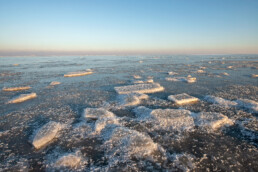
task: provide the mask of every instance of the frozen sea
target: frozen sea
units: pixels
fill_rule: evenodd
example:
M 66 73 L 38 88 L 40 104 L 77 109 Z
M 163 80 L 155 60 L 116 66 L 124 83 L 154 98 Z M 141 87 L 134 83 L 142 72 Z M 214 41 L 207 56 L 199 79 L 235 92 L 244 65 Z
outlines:
M 0 171 L 144 171 L 258 171 L 258 76 L 258 55 L 172 55 L 170 56 L 91 56 L 35 57 L 0 57 Z M 153 84 L 151 80 L 165 89 L 141 94 L 119 95 L 114 88 L 118 87 L 141 84 Z M 37 134 L 40 135 L 40 129 L 47 128 L 50 121 L 55 126 L 47 130 L 45 135 L 52 134 L 55 129 L 54 137 L 40 148 L 36 148 L 34 142 Z M 177 104 L 169 100 L 168 96 L 184 93 L 197 98 L 197 102 L 186 104 Z M 20 94 L 36 93 L 38 97 L 19 103 L 7 103 Z M 93 72 L 89 75 L 74 77 L 63 77 L 68 73 L 88 70 Z M 3 88 L 29 86 L 30 89 L 15 91 L 4 91 Z M 189 75 L 197 80 L 191 84 L 181 79 L 189 77 Z M 56 85 L 49 84 L 54 81 L 61 83 Z

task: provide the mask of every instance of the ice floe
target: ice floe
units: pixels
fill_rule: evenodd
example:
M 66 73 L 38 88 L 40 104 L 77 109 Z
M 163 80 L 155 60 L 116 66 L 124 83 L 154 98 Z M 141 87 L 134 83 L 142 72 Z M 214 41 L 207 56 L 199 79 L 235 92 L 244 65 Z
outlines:
M 61 82 L 56 81 L 52 81 L 50 84 L 50 86 L 53 86 L 61 84 Z
M 200 69 L 201 70 L 197 70 L 196 73 L 207 73 L 205 71 Z
M 141 103 L 141 100 L 147 99 L 149 98 L 148 95 L 139 93 L 132 93 L 128 94 L 123 94 L 118 96 L 118 98 L 120 105 L 125 106 L 133 106 L 137 105 Z
M 181 105 L 182 104 L 186 104 L 193 103 L 199 101 L 199 99 L 195 97 L 189 95 L 185 93 L 181 93 L 183 94 L 172 95 L 168 96 L 168 100 L 170 100 L 177 104 Z
M 171 71 L 167 73 L 169 74 L 167 75 L 178 75 L 178 73 Z
M 172 77 L 174 78 L 170 77 L 166 77 L 165 80 L 170 81 L 180 81 L 189 83 L 193 83 L 196 82 L 196 78 L 191 76 L 191 75 L 186 76 L 188 77 Z
M 1 90 L 6 91 L 16 91 L 27 90 L 31 88 L 30 86 L 25 86 L 21 87 L 11 87 L 7 88 L 5 87 Z
M 229 76 L 229 74 L 225 72 L 224 72 L 222 73 L 221 74 L 221 75 L 228 76 Z
M 64 77 L 75 77 L 80 76 L 89 75 L 93 73 L 93 71 L 89 69 L 90 70 L 83 71 L 71 72 L 64 75 Z
M 216 130 L 223 126 L 228 125 L 233 125 L 233 121 L 226 116 L 220 113 L 212 112 L 201 112 L 193 115 L 195 122 L 195 124 L 201 128 L 206 129 Z
M 12 104 L 13 103 L 20 103 L 26 101 L 30 99 L 36 98 L 37 96 L 37 94 L 35 93 L 30 93 L 28 94 L 22 94 L 16 97 L 15 97 L 9 101 L 7 102 Z
M 59 122 L 50 121 L 39 129 L 34 138 L 32 142 L 33 146 L 37 149 L 39 149 L 46 145 L 50 142 L 55 138 L 57 137 L 58 133 L 61 129 L 62 128 L 62 124 L 58 123 Z
M 141 106 L 136 108 L 135 107 L 134 111 L 136 114 L 137 120 L 139 120 L 143 122 L 151 122 L 155 125 L 153 125 L 153 129 L 176 130 L 177 131 L 186 131 L 191 130 L 194 126 L 194 121 L 191 115 L 191 112 L 187 110 L 181 109 L 154 109 L 154 110 Z
M 55 163 L 55 166 L 59 168 L 64 167 L 66 167 L 76 169 L 76 165 L 77 167 L 80 163 L 82 159 L 81 157 L 75 154 L 72 153 L 64 155 L 58 159 L 57 160 Z
M 137 75 L 133 75 L 134 78 L 137 79 L 141 79 L 141 76 Z
M 139 93 L 150 93 L 159 92 L 164 90 L 164 87 L 160 86 L 160 84 L 156 83 L 149 83 L 147 84 L 140 84 L 132 85 L 117 87 L 114 88 L 117 93 L 120 94 Z

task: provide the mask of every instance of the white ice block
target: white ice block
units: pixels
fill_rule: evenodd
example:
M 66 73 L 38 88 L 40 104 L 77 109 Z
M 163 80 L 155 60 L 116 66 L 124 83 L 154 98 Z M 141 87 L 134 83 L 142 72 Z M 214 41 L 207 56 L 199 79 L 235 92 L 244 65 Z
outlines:
M 129 94 L 119 95 L 118 99 L 119 99 L 120 104 L 124 106 L 134 106 L 140 104 L 141 100 L 146 99 L 148 99 L 148 95 L 144 94 L 136 93 L 133 93 Z
M 119 94 L 123 94 L 136 93 L 150 93 L 159 92 L 164 90 L 164 87 L 160 86 L 160 84 L 156 83 L 150 83 L 146 84 L 141 84 L 131 85 L 127 86 L 115 87 L 115 91 Z
M 36 98 L 37 96 L 37 94 L 35 93 L 31 93 L 27 94 L 22 94 L 14 98 L 7 102 L 10 103 L 20 103 L 26 101 L 30 99 Z
M 53 86 L 61 84 L 61 82 L 56 81 L 52 81 L 50 84 L 50 86 Z
M 185 104 L 193 103 L 199 101 L 199 99 L 195 97 L 189 95 L 185 93 L 180 94 L 167 96 L 169 97 L 167 98 L 175 103 L 180 105 Z
M 5 87 L 1 90 L 6 91 L 16 91 L 27 90 L 31 88 L 30 86 L 25 86 L 21 87 L 11 87 L 7 88 Z
M 238 104 L 234 101 L 227 100 L 222 98 L 208 95 L 206 96 L 205 96 L 204 100 L 210 103 L 213 103 L 221 106 L 228 107 L 232 107 L 237 105 Z
M 74 168 L 79 164 L 80 164 L 82 158 L 81 157 L 71 153 L 66 155 L 65 155 L 61 157 L 55 162 L 55 166 L 58 167 L 63 167 Z
M 233 125 L 233 121 L 226 116 L 220 113 L 210 112 L 201 112 L 197 114 L 196 113 L 195 119 L 196 125 L 202 128 L 210 129 L 215 130 L 216 130 L 223 126 L 228 125 Z
M 83 71 L 71 72 L 64 75 L 64 77 L 75 77 L 80 76 L 89 75 L 93 73 L 90 69 L 89 71 Z
M 60 130 L 62 125 L 61 124 L 56 122 L 51 121 L 49 122 L 39 129 L 39 130 L 36 134 L 34 138 L 32 143 L 35 148 L 38 149 L 39 149 L 46 145 L 54 139 L 57 135 Z

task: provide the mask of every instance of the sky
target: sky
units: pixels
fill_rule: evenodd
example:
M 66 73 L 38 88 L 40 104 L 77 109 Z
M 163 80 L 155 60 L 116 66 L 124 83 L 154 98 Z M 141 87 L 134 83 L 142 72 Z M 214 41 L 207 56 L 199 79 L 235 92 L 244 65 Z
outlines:
M 258 0 L 0 0 L 0 55 L 61 55 L 92 54 L 258 54 Z

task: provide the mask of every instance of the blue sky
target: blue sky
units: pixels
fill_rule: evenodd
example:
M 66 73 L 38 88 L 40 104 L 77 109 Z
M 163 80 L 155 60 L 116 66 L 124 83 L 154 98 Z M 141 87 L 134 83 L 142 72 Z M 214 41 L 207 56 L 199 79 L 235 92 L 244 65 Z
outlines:
M 250 53 L 258 53 L 258 0 L 0 0 L 0 54 L 32 52 L 42 52 L 56 54 L 88 53 L 105 54 L 133 53 L 174 54 L 191 54 Z

